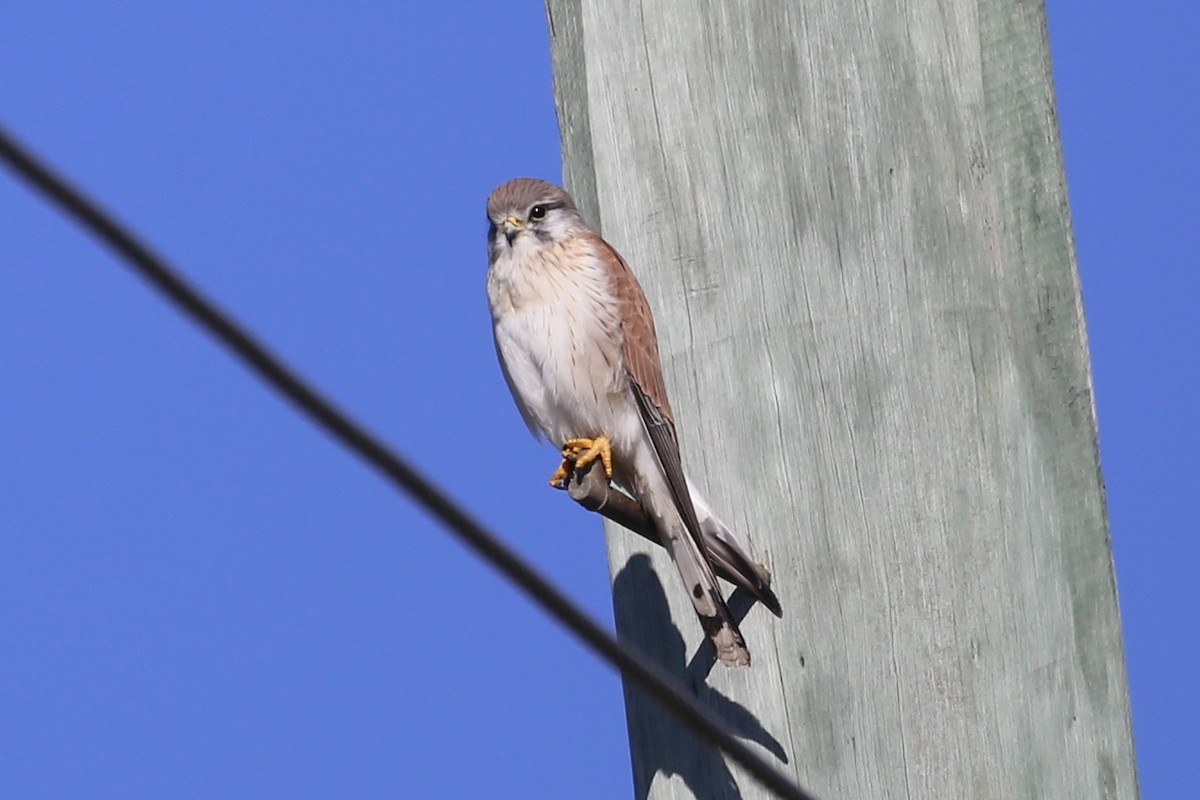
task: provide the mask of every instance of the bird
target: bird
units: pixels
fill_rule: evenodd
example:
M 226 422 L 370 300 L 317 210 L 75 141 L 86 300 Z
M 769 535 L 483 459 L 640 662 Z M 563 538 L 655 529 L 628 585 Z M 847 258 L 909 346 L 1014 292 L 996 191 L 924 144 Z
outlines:
M 554 487 L 565 488 L 573 473 L 599 461 L 605 475 L 639 503 L 670 554 L 718 660 L 727 666 L 749 666 L 750 652 L 717 583 L 714 570 L 751 593 L 778 617 L 783 613 L 765 575 L 686 477 L 663 375 L 654 323 L 646 296 L 625 259 L 584 220 L 571 196 L 562 188 L 538 178 L 515 178 L 496 187 L 487 200 L 489 264 L 486 283 L 496 351 L 503 375 L 526 425 L 535 436 L 561 447 L 562 461 L 549 479 Z

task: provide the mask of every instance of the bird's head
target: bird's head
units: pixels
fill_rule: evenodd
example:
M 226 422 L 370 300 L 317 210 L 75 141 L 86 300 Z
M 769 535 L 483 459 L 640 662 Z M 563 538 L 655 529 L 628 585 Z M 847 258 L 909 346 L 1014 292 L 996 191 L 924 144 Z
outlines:
M 505 250 L 528 245 L 535 246 L 563 240 L 572 233 L 586 227 L 569 194 L 562 189 L 543 180 L 531 178 L 516 178 L 500 185 L 491 194 L 486 205 L 489 222 L 489 246 L 494 257 Z

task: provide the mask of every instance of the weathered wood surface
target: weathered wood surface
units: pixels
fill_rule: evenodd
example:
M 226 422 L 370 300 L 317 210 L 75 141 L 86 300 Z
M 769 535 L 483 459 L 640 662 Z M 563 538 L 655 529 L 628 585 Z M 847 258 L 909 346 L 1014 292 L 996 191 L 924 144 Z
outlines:
M 717 712 L 823 798 L 1131 798 L 1137 796 L 1122 645 L 1096 437 L 1090 371 L 1054 108 L 1043 10 L 1039 2 L 942 0 L 738 0 L 548 0 L 567 186 L 639 274 L 655 312 L 688 472 L 774 575 L 785 619 L 751 606 L 742 626 L 755 661 L 749 670 L 713 668 L 689 604 L 662 551 L 613 525 L 608 532 L 618 630 L 693 684 Z M 691 738 L 646 700 L 626 692 L 637 797 L 765 797 L 762 788 Z

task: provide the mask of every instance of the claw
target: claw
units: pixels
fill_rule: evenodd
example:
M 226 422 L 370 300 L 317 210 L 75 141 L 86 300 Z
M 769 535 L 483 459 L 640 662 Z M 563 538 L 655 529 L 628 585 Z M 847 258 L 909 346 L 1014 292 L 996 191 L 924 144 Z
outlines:
M 574 461 L 564 456 L 563 460 L 549 479 L 549 483 L 552 487 L 565 490 L 575 466 Z
M 578 438 L 568 440 L 563 446 L 564 458 L 570 450 L 575 469 L 585 468 L 599 458 L 604 469 L 606 477 L 611 479 L 613 474 L 611 446 L 609 439 L 605 436 L 600 436 L 594 439 Z
M 613 473 L 611 444 L 605 435 L 593 439 L 583 438 L 573 438 L 564 443 L 562 450 L 563 460 L 550 479 L 550 485 L 556 488 L 565 489 L 574 470 L 585 468 L 599 458 L 607 478 L 611 480 Z

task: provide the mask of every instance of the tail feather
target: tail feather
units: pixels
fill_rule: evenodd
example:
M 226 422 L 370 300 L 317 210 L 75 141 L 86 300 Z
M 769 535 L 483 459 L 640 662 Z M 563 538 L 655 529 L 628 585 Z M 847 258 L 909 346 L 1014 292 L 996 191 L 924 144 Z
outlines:
M 749 666 L 750 655 L 736 622 L 722 596 L 710 563 L 677 514 L 668 517 L 656 520 L 660 535 L 684 583 L 702 627 L 715 649 L 718 660 L 729 666 Z
M 744 589 L 757 599 L 777 617 L 782 617 L 782 608 L 779 600 L 770 587 L 771 576 L 767 570 L 749 557 L 729 528 L 716 517 L 704 499 L 688 481 L 688 487 L 699 520 L 705 552 L 717 575 L 735 585 Z
M 727 528 L 713 516 L 701 521 L 701 530 L 706 553 L 718 576 L 745 590 L 758 600 L 777 617 L 782 617 L 782 608 L 778 599 L 770 587 L 770 574 L 746 555 Z

